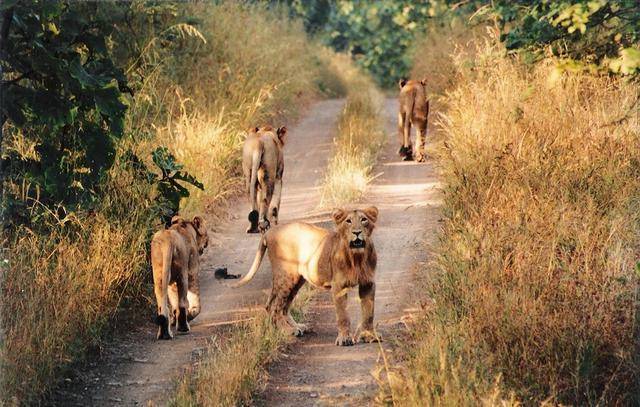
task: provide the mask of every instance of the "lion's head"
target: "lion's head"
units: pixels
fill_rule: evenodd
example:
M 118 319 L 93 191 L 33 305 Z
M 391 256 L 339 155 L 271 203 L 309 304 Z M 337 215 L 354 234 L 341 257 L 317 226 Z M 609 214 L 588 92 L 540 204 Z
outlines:
M 191 221 L 187 221 L 183 218 L 178 215 L 173 217 L 171 221 L 171 225 L 179 224 L 182 227 L 186 227 L 189 223 L 193 228 L 196 235 L 196 241 L 199 255 L 203 254 L 205 249 L 208 245 L 209 238 L 204 219 L 199 216 L 195 216 Z
M 378 210 L 375 205 L 361 210 L 357 209 L 355 210 L 335 209 L 332 215 L 333 219 L 336 224 L 338 234 L 347 241 L 350 249 L 355 252 L 363 252 L 370 243 L 370 238 L 377 220 L 378 214 Z

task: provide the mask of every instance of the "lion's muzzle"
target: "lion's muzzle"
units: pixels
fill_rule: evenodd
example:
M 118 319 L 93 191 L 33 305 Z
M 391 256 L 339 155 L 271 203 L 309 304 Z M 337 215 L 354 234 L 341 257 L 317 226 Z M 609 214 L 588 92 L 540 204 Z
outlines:
M 366 244 L 364 239 L 361 238 L 361 236 L 362 232 L 358 231 L 359 232 L 352 232 L 355 237 L 355 239 L 351 240 L 349 243 L 350 248 L 360 249 L 365 248 Z

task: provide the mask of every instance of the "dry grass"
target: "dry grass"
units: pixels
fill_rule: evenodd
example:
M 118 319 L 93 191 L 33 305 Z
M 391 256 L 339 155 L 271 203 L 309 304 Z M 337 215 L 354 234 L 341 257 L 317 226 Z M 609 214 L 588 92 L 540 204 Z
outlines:
M 243 405 L 249 402 L 257 384 L 263 381 L 265 373 L 264 366 L 276 356 L 277 352 L 286 340 L 284 333 L 273 325 L 264 312 L 255 315 L 253 320 L 236 326 L 220 340 L 214 337 L 207 349 L 204 357 L 199 363 L 197 367 L 187 372 L 179 383 L 174 396 L 169 405 L 178 407 L 197 406 L 232 406 Z
M 266 6 L 229 2 L 214 4 L 185 4 L 179 9 L 200 18 L 199 31 L 188 30 L 178 48 L 165 47 L 153 37 L 145 48 L 145 81 L 136 92 L 127 116 L 127 131 L 134 136 L 125 139 L 119 149 L 121 153 L 130 148 L 150 164 L 149 153 L 158 145 L 167 145 L 191 173 L 205 184 L 205 192 L 195 190 L 183 205 L 185 214 L 202 213 L 205 207 L 216 210 L 228 195 L 236 191 L 239 162 L 239 150 L 244 128 L 267 122 L 284 123 L 296 117 L 302 107 L 322 90 L 329 94 L 340 94 L 342 81 L 332 77 L 336 71 L 314 55 L 320 48 L 308 42 L 301 24 L 287 20 L 279 11 L 268 10 Z M 27 404 L 37 401 L 51 385 L 64 378 L 64 368 L 82 357 L 88 348 L 98 343 L 112 317 L 127 303 L 138 302 L 138 309 L 145 310 L 150 286 L 146 256 L 148 239 L 153 230 L 160 227 L 151 208 L 156 190 L 136 176 L 132 169 L 116 165 L 103 186 L 104 200 L 91 212 L 74 212 L 62 220 L 33 203 L 37 229 L 21 228 L 2 238 L 9 262 L 2 266 L 0 314 L 0 403 Z M 30 185 L 15 185 L 16 196 Z
M 276 358 L 279 350 L 292 339 L 273 324 L 264 311 L 254 312 L 251 321 L 239 324 L 223 335 L 223 339 L 213 338 L 201 361 L 186 373 L 178 383 L 175 395 L 169 404 L 176 407 L 201 406 L 209 407 L 246 405 L 250 403 L 253 394 L 260 385 L 266 384 L 267 375 L 265 366 Z M 293 318 L 299 322 L 303 322 L 306 305 L 312 296 L 312 292 L 306 285 L 296 297 L 291 309 Z
M 323 183 L 321 199 L 321 206 L 338 206 L 357 201 L 365 192 L 368 184 L 372 179 L 372 171 L 377 159 L 378 154 L 385 140 L 384 127 L 380 117 L 380 111 L 382 107 L 382 96 L 373 83 L 370 78 L 354 67 L 350 66 L 346 56 L 342 55 L 334 58 L 333 63 L 340 67 L 345 74 L 347 87 L 347 100 L 344 108 L 338 120 L 337 136 L 334 140 L 334 150 L 333 157 L 329 163 Z
M 8 248 L 8 259 L 2 270 L 2 325 L 6 333 L 0 345 L 1 388 L 0 403 L 21 405 L 38 398 L 47 387 L 59 380 L 61 368 L 80 356 L 89 347 L 96 347 L 100 332 L 114 330 L 107 325 L 123 303 L 141 303 L 132 294 L 146 291 L 144 275 L 148 236 L 155 221 L 144 208 L 135 209 L 139 199 L 146 195 L 145 186 L 133 184 L 131 179 L 118 179 L 128 185 L 128 190 L 111 183 L 108 187 L 111 192 L 94 214 L 71 214 L 62 219 L 50 212 L 40 213 L 38 230 L 21 227 L 5 243 Z M 112 221 L 116 215 L 120 222 Z
M 583 405 L 634 404 L 638 402 L 637 329 L 636 318 L 638 275 L 635 270 L 640 240 L 640 124 L 636 101 L 640 95 L 636 84 L 617 79 L 568 73 L 553 83 L 553 63 L 543 64 L 526 73 L 518 62 L 505 57 L 505 50 L 493 39 L 479 46 L 472 66 L 456 63 L 456 84 L 446 96 L 448 109 L 441 122 L 445 141 L 439 156 L 444 184 L 443 232 L 426 288 L 430 304 L 412 333 L 416 348 L 408 356 L 408 384 L 395 386 L 395 401 L 411 404 L 464 405 L 515 403 L 517 398 L 527 404 L 560 403 Z M 460 63 L 467 57 L 453 58 Z

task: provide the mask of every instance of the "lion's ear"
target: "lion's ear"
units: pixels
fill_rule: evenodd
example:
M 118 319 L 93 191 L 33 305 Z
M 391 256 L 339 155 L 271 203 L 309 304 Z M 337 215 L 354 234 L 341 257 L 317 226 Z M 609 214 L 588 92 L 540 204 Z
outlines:
M 338 225 L 343 222 L 346 218 L 347 216 L 347 212 L 343 209 L 337 208 L 333 210 L 332 217 L 337 226 Z
M 421 85 L 426 86 L 427 82 L 427 78 L 426 77 L 424 78 L 420 81 Z
M 257 127 L 252 127 L 247 130 L 247 133 L 251 134 L 253 133 L 257 133 L 259 130 L 259 128 Z
M 399 88 L 401 89 L 406 85 L 407 81 L 408 80 L 404 78 L 399 81 Z
M 184 222 L 184 218 L 183 217 L 179 215 L 176 215 L 172 217 L 171 221 L 171 225 L 178 223 L 182 223 Z
M 373 206 L 366 208 L 363 211 L 368 218 L 369 218 L 371 222 L 375 223 L 376 222 L 378 217 L 378 212 L 379 214 L 377 207 Z
M 205 222 L 200 216 L 194 216 L 192 223 L 197 232 L 201 235 L 205 234 L 206 231 Z
M 284 144 L 287 132 L 287 130 L 286 126 L 282 126 L 277 129 L 276 133 L 281 142 Z

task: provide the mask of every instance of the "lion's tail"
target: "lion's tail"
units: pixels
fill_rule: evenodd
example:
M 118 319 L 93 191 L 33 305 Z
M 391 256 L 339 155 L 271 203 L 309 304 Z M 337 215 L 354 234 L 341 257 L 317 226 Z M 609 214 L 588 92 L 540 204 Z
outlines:
M 256 205 L 256 186 L 258 174 L 259 167 L 262 159 L 262 149 L 260 148 L 254 151 L 252 155 L 251 171 L 250 176 L 250 184 L 249 189 L 250 197 L 250 201 L 252 205 Z
M 234 288 L 238 288 L 246 284 L 251 281 L 259 269 L 263 258 L 267 248 L 266 240 L 265 235 L 262 235 L 257 252 L 250 270 L 241 280 L 234 284 L 229 285 L 229 287 Z

